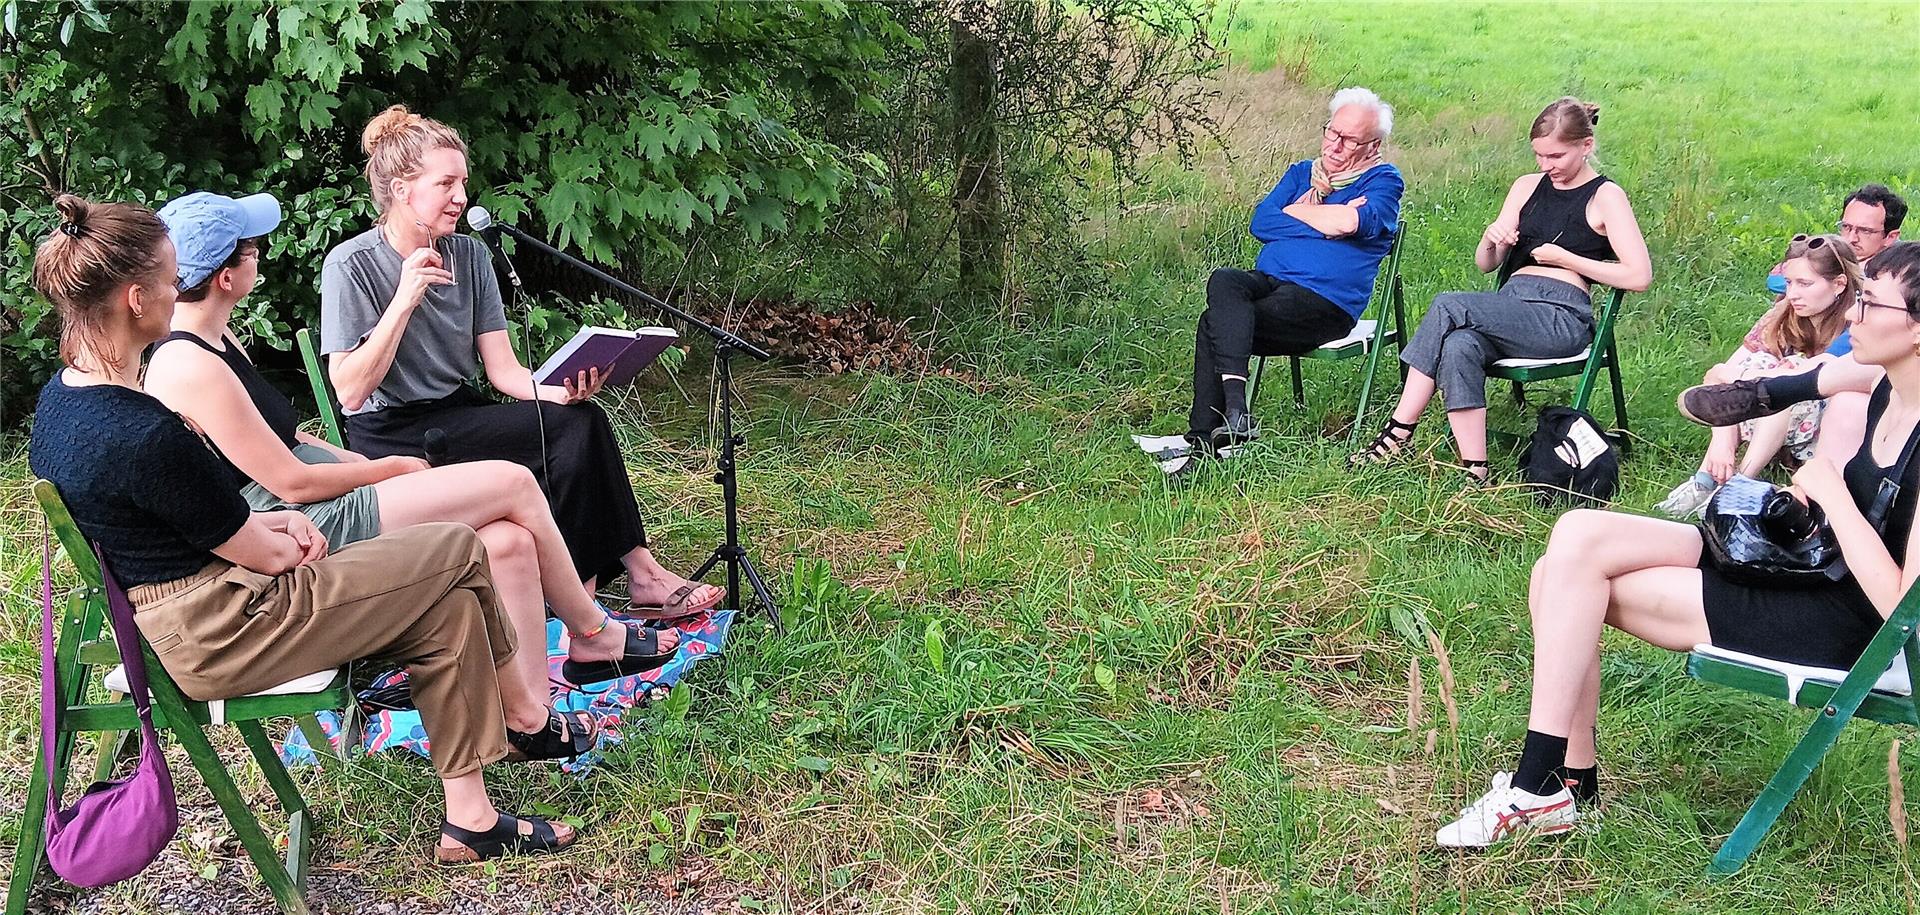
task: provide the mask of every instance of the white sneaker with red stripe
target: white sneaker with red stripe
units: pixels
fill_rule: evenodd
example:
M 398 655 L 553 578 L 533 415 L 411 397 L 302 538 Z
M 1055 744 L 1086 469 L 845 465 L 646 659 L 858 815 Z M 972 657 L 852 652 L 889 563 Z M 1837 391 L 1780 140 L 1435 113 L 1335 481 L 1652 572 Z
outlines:
M 1540 796 L 1511 786 L 1512 773 L 1501 772 L 1493 777 L 1489 791 L 1472 804 L 1461 810 L 1459 819 L 1439 829 L 1435 842 L 1442 847 L 1476 848 L 1489 846 L 1528 830 L 1544 835 L 1563 833 L 1574 828 L 1580 818 L 1570 789 L 1563 785 L 1553 794 Z

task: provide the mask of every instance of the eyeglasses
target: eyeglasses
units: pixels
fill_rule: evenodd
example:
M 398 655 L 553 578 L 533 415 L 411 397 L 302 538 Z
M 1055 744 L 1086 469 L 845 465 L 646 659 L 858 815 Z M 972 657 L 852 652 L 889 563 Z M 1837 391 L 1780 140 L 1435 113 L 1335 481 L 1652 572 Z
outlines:
M 1844 235 L 1856 235 L 1870 237 L 1888 234 L 1885 228 L 1871 228 L 1842 221 L 1837 223 L 1837 230 Z
M 1793 236 L 1790 240 L 1791 245 L 1804 245 L 1807 250 L 1815 250 L 1825 246 L 1832 240 L 1830 236 L 1821 235 L 1817 236 L 1801 233 Z
M 1325 139 L 1340 146 L 1356 149 L 1360 149 L 1369 146 L 1377 146 L 1381 141 L 1377 138 L 1369 140 L 1346 135 L 1334 130 L 1329 123 L 1323 127 Z
M 1887 305 L 1872 301 L 1864 294 L 1857 296 L 1852 318 L 1855 323 L 1861 323 L 1865 321 L 1869 309 L 1875 308 L 1899 311 L 1904 314 L 1912 321 L 1915 317 L 1909 309 L 1903 306 Z

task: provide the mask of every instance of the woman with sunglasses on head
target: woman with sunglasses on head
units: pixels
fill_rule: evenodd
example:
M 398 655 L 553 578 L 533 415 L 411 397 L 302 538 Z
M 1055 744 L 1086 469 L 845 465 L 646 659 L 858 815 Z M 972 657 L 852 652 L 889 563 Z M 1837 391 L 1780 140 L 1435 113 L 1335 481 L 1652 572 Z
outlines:
M 1591 167 L 1599 107 L 1565 96 L 1543 109 L 1529 133 L 1539 171 L 1515 180 L 1496 219 L 1487 227 L 1474 253 L 1475 265 L 1483 272 L 1497 271 L 1501 286 L 1496 292 L 1448 292 L 1437 295 L 1400 357 L 1410 372 L 1391 419 L 1368 448 L 1349 457 L 1351 466 L 1386 460 L 1406 451 L 1422 414 L 1437 391 L 1443 396 L 1459 459 L 1473 482 L 1485 482 L 1489 475 L 1486 459 L 1486 368 L 1506 358 L 1562 358 L 1578 355 L 1594 341 L 1591 286 L 1597 283 L 1628 291 L 1644 291 L 1652 281 L 1651 261 L 1642 234 L 1624 190 Z
M 1436 834 L 1439 845 L 1479 848 L 1530 830 L 1554 834 L 1571 829 L 1597 798 L 1595 733 L 1600 685 L 1599 644 L 1606 625 L 1668 650 L 1687 651 L 1701 644 L 1789 663 L 1848 670 L 1920 574 L 1920 540 L 1910 537 L 1920 490 L 1920 461 L 1906 460 L 1920 444 L 1920 244 L 1901 242 L 1869 261 L 1853 316 L 1854 353 L 1862 363 L 1882 367 L 1886 375 L 1871 397 L 1866 440 L 1842 468 L 1816 455 L 1794 474 L 1794 494 L 1821 509 L 1843 554 L 1846 577 L 1813 587 L 1771 587 L 1731 582 L 1706 558 L 1701 530 L 1693 525 L 1608 511 L 1578 509 L 1561 516 L 1532 574 L 1529 597 L 1534 643 L 1529 727 L 1515 771 L 1494 775 L 1490 789 Z
M 55 202 L 61 223 L 36 249 L 32 283 L 60 313 L 62 368 L 43 387 L 36 410 L 28 459 L 34 472 L 55 484 L 80 530 L 97 546 L 134 607 L 136 624 L 166 671 L 190 698 L 206 701 L 245 695 L 364 657 L 383 657 L 407 665 L 411 692 L 431 741 L 446 808 L 435 858 L 445 864 L 559 850 L 574 843 L 577 834 L 567 824 L 500 814 L 486 795 L 481 768 L 508 755 L 504 719 L 541 714 L 545 697 L 498 670 L 512 663 L 517 644 L 490 579 L 485 548 L 470 527 L 452 522 L 408 527 L 336 552 L 301 512 L 250 512 L 226 466 L 179 417 L 141 389 L 138 354 L 168 333 L 177 293 L 175 253 L 164 224 L 144 206 L 93 203 L 65 194 Z
M 1780 267 L 1788 285 L 1727 360 L 1706 372 L 1705 382 L 1711 384 L 1798 370 L 1822 355 L 1843 332 L 1860 285 L 1860 268 L 1852 249 L 1838 235 L 1794 236 Z M 1713 430 L 1711 443 L 1696 474 L 1673 489 L 1657 510 L 1676 517 L 1696 516 L 1704 510 L 1714 491 L 1735 472 L 1757 478 L 1783 449 L 1796 464 L 1813 456 L 1825 401 L 1806 401 L 1776 415 Z M 1736 452 L 1742 440 L 1749 444 L 1743 460 Z
M 368 457 L 423 456 L 429 432 L 442 432 L 448 462 L 500 459 L 522 464 L 542 480 L 578 576 L 591 587 L 625 571 L 632 614 L 661 620 L 688 616 L 717 606 L 725 592 L 669 572 L 653 557 L 617 441 L 605 412 L 590 401 L 601 385 L 596 371 L 558 386 L 538 385 L 511 347 L 504 309 L 489 253 L 480 240 L 455 233 L 468 201 L 466 143 L 449 126 L 394 106 L 371 120 L 362 135 L 372 196 L 380 215 L 376 226 L 334 248 L 325 259 L 322 278 L 321 350 L 329 356 L 328 373 L 346 409 L 348 445 Z M 497 404 L 468 383 L 482 369 L 492 387 L 513 402 Z
M 294 406 L 260 375 L 230 327 L 230 317 L 260 277 L 261 238 L 278 226 L 279 203 L 265 193 L 236 199 L 199 191 L 172 201 L 159 211 L 175 249 L 180 292 L 169 334 L 153 349 L 144 381 L 148 391 L 204 433 L 243 485 L 242 494 L 255 511 L 295 510 L 307 515 L 335 549 L 413 524 L 450 520 L 475 528 L 486 548 L 497 590 L 521 644 L 544 647 L 547 605 L 571 633 L 563 675 L 577 685 L 660 668 L 677 648 L 678 632 L 611 622 L 581 583 L 539 486 L 526 468 L 508 461 L 479 461 L 432 468 L 416 457 L 390 456 L 372 460 L 298 431 Z M 594 723 L 583 711 L 564 715 L 548 708 L 542 715 L 509 721 L 509 738 L 518 755 L 531 760 L 575 757 L 594 745 Z M 544 649 L 521 652 L 513 671 L 537 694 L 549 696 L 549 669 Z

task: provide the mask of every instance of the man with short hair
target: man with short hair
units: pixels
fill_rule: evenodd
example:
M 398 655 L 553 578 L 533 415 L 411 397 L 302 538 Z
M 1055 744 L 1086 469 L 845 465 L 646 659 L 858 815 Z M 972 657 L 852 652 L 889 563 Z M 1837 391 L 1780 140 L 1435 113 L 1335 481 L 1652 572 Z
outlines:
M 1377 271 L 1399 229 L 1399 209 L 1405 183 L 1396 167 L 1380 160 L 1380 147 L 1392 129 L 1392 108 L 1367 88 L 1340 89 L 1331 99 L 1319 157 L 1295 162 L 1252 214 L 1249 232 L 1264 244 L 1253 270 L 1217 268 L 1207 282 L 1207 303 L 1196 332 L 1193 391 L 1187 438 L 1193 458 L 1258 437 L 1258 430 L 1246 403 L 1248 368 L 1252 355 L 1300 355 L 1349 334 L 1369 299 Z M 1191 460 L 1173 472 L 1184 475 L 1197 465 Z
M 1827 398 L 1815 454 L 1842 462 L 1856 450 L 1864 433 L 1868 396 L 1884 374 L 1878 367 L 1864 365 L 1850 357 L 1851 335 L 1843 332 L 1817 364 L 1804 372 L 1711 385 L 1696 385 L 1682 392 L 1678 404 L 1683 416 L 1707 426 L 1726 426 L 1777 413 L 1801 402 Z M 1897 242 L 1908 208 L 1906 201 L 1883 184 L 1870 183 L 1847 196 L 1837 228 L 1863 265 Z

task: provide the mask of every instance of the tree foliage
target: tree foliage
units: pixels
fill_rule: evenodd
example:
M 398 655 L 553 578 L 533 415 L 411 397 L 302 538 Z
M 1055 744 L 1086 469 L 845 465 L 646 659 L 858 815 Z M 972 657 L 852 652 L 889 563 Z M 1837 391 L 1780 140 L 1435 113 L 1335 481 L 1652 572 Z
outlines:
M 43 374 L 52 351 L 50 326 L 27 281 L 33 243 L 51 227 L 51 197 L 60 192 L 153 202 L 193 189 L 274 192 L 290 216 L 267 253 L 267 280 L 241 321 L 280 346 L 289 321 L 313 317 L 319 262 L 327 248 L 371 222 L 358 135 L 367 118 L 398 102 L 456 126 L 470 143 L 475 200 L 595 261 L 618 266 L 634 251 L 673 256 L 694 228 L 723 225 L 752 240 L 816 231 L 848 193 L 878 189 L 882 167 L 877 157 L 827 141 L 819 124 L 879 107 L 877 66 L 889 49 L 911 41 L 885 6 L 837 2 L 773 3 L 523 4 L 294 0 L 183 4 L 8 1 L 0 41 L 0 223 L 8 253 L 0 343 L 11 357 L 0 368 L 8 395 Z
M 1209 0 L 791 2 L 493 3 L 410 0 L 243 0 L 197 3 L 0 0 L 0 242 L 6 250 L 0 296 L 0 428 L 19 412 L 54 362 L 53 322 L 29 284 L 33 245 L 52 228 L 51 197 L 61 192 L 155 204 L 192 189 L 275 193 L 288 214 L 265 254 L 264 282 L 235 321 L 264 343 L 285 349 L 291 328 L 315 320 L 319 266 L 326 250 L 372 222 L 358 135 L 368 119 L 394 102 L 454 125 L 471 145 L 471 196 L 499 216 L 638 281 L 734 292 L 835 302 L 882 302 L 897 309 L 938 301 L 956 280 L 953 194 L 957 156 L 951 90 L 951 23 L 962 18 L 992 45 L 996 86 L 991 112 L 1002 150 L 990 170 L 1004 191 L 1006 246 L 1025 275 L 1080 276 L 1073 187 L 1095 167 L 1127 176 L 1142 145 L 1189 139 L 1208 124 L 1204 78 L 1217 63 L 1206 29 Z M 569 323 L 537 309 L 535 333 L 566 333 Z

